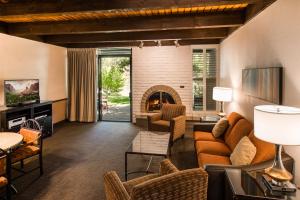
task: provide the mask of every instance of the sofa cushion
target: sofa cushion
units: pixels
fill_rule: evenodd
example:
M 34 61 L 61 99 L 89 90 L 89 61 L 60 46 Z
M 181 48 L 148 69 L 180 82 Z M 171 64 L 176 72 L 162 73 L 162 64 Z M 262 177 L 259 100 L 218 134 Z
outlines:
M 255 137 L 254 132 L 253 130 L 248 137 L 251 141 L 256 147 L 256 154 L 253 160 L 252 159 L 252 164 L 255 164 L 269 160 L 270 160 L 274 159 L 275 155 L 275 146 L 274 144 L 263 141 Z
M 244 119 L 242 118 L 244 117 L 239 114 L 235 112 L 233 112 L 227 117 L 228 123 L 229 124 L 227 129 L 224 135 L 224 136 L 225 141 L 229 135 L 230 134 L 232 129 L 237 122 L 241 119 Z
M 217 141 L 222 142 L 222 139 L 218 138 L 216 138 L 211 134 L 213 133 L 200 131 L 195 131 L 194 134 L 194 140 L 199 141 Z
M 234 165 L 238 166 L 241 165 L 250 165 L 255 156 L 256 152 L 256 148 L 254 145 L 247 136 L 244 136 L 238 143 L 236 146 L 236 147 L 230 156 L 230 160 L 233 166 Z
M 224 134 L 224 133 L 226 130 L 228 126 L 228 120 L 225 118 L 223 118 L 219 120 L 215 125 L 212 131 L 212 134 L 215 135 L 213 136 L 217 138 Z
M 231 154 L 231 150 L 230 149 L 226 144 L 222 142 L 206 141 L 196 141 L 196 150 L 197 154 L 202 153 L 212 154 L 215 155 L 228 156 Z
M 225 142 L 230 148 L 233 151 L 238 143 L 244 136 L 248 136 L 251 131 L 253 128 L 253 127 L 252 123 L 245 119 L 240 119 L 235 125 L 232 129 L 231 133 L 228 136 L 225 140 Z
M 225 156 L 215 155 L 203 153 L 199 153 L 201 154 L 198 154 L 198 161 L 199 167 L 204 167 L 204 165 L 213 164 L 230 165 L 231 165 L 231 163 L 229 157 Z
M 185 115 L 186 107 L 184 105 L 172 104 L 163 104 L 161 112 L 162 112 L 162 119 L 165 120 L 169 121 L 176 117 L 180 116 L 181 115 Z

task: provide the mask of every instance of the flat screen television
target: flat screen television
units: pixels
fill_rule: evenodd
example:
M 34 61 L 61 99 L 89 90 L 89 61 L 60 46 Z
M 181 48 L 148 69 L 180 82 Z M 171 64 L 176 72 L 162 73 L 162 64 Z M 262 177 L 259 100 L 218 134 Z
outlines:
M 283 68 L 281 67 L 269 67 L 265 68 L 249 68 L 243 69 L 242 74 L 242 86 L 243 92 L 247 95 L 255 97 L 276 104 L 282 104 L 282 95 L 283 73 Z
M 4 84 L 5 102 L 6 106 L 16 106 L 26 104 L 34 103 L 39 101 L 40 100 L 39 95 L 39 80 L 37 79 L 25 79 L 23 80 L 6 80 L 5 79 Z

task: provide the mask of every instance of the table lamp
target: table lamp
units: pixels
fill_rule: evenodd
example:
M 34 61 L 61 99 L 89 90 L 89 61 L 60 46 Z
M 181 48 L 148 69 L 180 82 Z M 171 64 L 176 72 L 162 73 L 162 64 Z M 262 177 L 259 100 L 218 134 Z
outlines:
M 231 102 L 232 100 L 232 90 L 231 88 L 221 87 L 214 87 L 213 90 L 213 100 L 219 101 L 221 102 L 221 106 L 220 111 L 218 115 L 222 117 L 224 117 L 226 115 L 223 110 L 224 108 L 224 102 Z
M 265 173 L 274 179 L 281 182 L 290 180 L 293 178 L 292 174 L 287 171 L 284 166 L 282 162 L 281 154 L 282 150 L 282 145 L 300 145 L 300 109 L 298 108 L 285 106 L 273 105 L 261 105 L 254 108 L 254 133 L 256 137 L 264 141 L 272 143 L 276 145 L 276 152 L 274 160 L 272 167 L 266 169 Z

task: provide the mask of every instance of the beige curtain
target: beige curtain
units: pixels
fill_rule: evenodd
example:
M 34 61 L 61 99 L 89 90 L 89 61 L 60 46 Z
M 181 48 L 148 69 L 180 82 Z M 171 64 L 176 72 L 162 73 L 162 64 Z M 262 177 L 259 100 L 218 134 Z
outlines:
M 67 56 L 68 54 L 68 82 L 69 104 L 69 108 L 68 117 L 70 121 L 89 122 L 93 122 L 97 121 L 97 108 L 96 104 L 97 90 L 97 72 L 96 53 L 96 49 L 68 49 Z

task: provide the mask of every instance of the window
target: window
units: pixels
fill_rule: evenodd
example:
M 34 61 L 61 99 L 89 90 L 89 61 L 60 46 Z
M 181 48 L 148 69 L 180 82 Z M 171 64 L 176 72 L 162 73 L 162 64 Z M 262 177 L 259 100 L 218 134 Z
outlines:
M 201 49 L 193 49 L 193 55 L 192 59 L 193 69 L 193 95 L 194 105 L 193 107 L 194 111 L 203 111 L 216 110 L 216 102 L 212 98 L 213 87 L 217 86 L 216 85 L 217 71 L 217 50 L 214 48 L 210 48 L 206 49 L 205 48 Z

